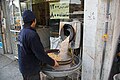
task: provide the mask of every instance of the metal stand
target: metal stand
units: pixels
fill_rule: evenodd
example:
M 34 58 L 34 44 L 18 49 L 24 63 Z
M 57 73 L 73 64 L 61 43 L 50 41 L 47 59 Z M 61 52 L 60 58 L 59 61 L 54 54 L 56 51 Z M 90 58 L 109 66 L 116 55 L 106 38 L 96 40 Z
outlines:
M 71 75 L 67 76 L 71 79 L 70 80 L 80 80 L 80 71 L 79 70 L 77 71 Z M 66 79 L 68 80 L 70 79 Z
M 41 72 L 40 73 L 41 80 L 80 80 L 80 71 L 79 70 L 74 73 L 70 75 L 63 77 L 54 77 L 48 76 Z

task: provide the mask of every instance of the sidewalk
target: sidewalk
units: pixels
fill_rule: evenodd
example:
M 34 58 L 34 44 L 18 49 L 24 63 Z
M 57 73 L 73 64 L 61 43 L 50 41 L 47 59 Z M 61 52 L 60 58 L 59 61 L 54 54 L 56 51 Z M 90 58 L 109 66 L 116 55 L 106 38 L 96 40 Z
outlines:
M 1 48 L 0 50 L 0 80 L 23 80 L 21 73 L 20 73 L 17 60 L 15 59 L 13 54 L 2 54 Z M 53 80 L 72 80 L 70 78 L 66 79 L 67 78 L 56 78 Z M 43 79 L 41 80 L 51 80 L 53 79 L 45 78 Z M 76 80 L 75 78 L 74 80 Z
M 22 76 L 20 72 L 19 73 L 19 69 L 18 65 L 17 60 L 13 60 L 0 53 L 0 80 L 22 80 Z

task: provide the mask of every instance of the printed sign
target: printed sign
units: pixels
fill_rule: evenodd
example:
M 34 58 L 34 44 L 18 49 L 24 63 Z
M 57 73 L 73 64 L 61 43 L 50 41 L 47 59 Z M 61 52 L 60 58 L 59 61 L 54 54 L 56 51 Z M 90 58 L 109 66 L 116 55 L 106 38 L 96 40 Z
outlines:
M 69 19 L 69 3 L 64 3 L 57 2 L 53 3 L 50 3 L 50 19 Z

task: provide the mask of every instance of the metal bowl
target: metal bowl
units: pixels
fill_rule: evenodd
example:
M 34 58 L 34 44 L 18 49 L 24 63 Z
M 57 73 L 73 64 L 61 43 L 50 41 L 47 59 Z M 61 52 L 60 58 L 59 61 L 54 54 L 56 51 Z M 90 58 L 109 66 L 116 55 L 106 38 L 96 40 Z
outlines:
M 42 72 L 48 76 L 53 77 L 64 77 L 70 75 L 80 69 L 81 65 L 81 60 L 77 57 L 79 56 L 74 56 L 74 61 L 73 59 L 74 63 L 73 65 L 73 63 L 69 64 L 71 66 L 69 67 L 64 67 L 68 65 L 61 65 L 59 68 L 58 66 L 56 70 L 56 68 L 52 69 L 47 69 Z
M 70 58 L 64 60 L 58 61 L 57 61 L 59 65 L 63 65 L 70 64 L 73 60 L 73 56 L 68 57 Z M 48 53 L 60 54 L 58 53 L 60 53 L 59 49 L 51 49 L 46 51 Z

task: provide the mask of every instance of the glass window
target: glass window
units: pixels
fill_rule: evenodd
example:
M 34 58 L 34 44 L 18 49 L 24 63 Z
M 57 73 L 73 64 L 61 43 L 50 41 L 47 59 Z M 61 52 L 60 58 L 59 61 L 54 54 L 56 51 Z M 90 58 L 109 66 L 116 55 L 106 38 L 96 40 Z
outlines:
M 9 7 L 10 11 L 10 22 L 11 20 L 10 25 L 10 29 L 13 30 L 18 30 L 18 32 L 21 28 L 21 13 L 20 9 L 19 0 L 13 0 L 15 1 L 10 1 Z
M 57 8 L 60 4 L 57 3 L 66 3 L 70 4 L 67 6 L 67 4 L 66 4 L 62 6 L 61 7 L 64 7 L 62 11 L 62 8 L 61 11 L 58 9 L 58 12 L 62 12 L 64 13 L 67 8 L 65 10 L 65 5 L 69 8 L 69 13 L 63 14 L 65 15 L 63 15 L 57 14 L 53 16 L 65 16 L 67 14 L 68 14 L 69 18 L 68 19 L 70 20 L 75 18 L 80 19 L 84 16 L 80 15 L 84 13 L 81 11 L 83 11 L 82 7 L 81 2 L 80 0 L 45 0 L 47 1 L 43 0 L 33 0 L 32 3 L 32 9 L 35 14 L 37 17 L 37 24 L 40 25 L 46 26 L 44 25 L 48 26 L 49 24 L 50 19 L 52 19 L 54 18 L 51 18 L 51 13 L 50 15 L 51 11 L 51 9 L 50 11 L 52 2 L 54 6 L 56 4 L 55 8 L 56 6 Z M 66 19 L 65 20 L 68 18 L 64 18 L 63 19 L 60 17 L 54 19 L 60 19 L 62 20 Z
M 22 13 L 26 10 L 28 10 L 26 9 L 32 10 L 32 0 L 20 0 L 21 13 Z
M 21 6 L 22 12 L 26 9 L 25 6 L 30 7 L 32 7 L 32 10 L 36 16 L 37 22 L 37 26 L 42 27 L 50 27 L 50 31 L 52 31 L 54 35 L 58 35 L 59 27 L 60 20 L 61 21 L 72 21 L 74 19 L 82 20 L 83 18 L 83 8 L 82 1 L 84 0 L 26 0 L 24 4 L 22 3 L 20 4 L 24 6 Z M 32 3 L 32 4 L 29 3 L 33 2 Z M 54 9 L 51 8 L 55 7 L 54 8 Z M 33 6 L 30 6 L 31 5 Z

